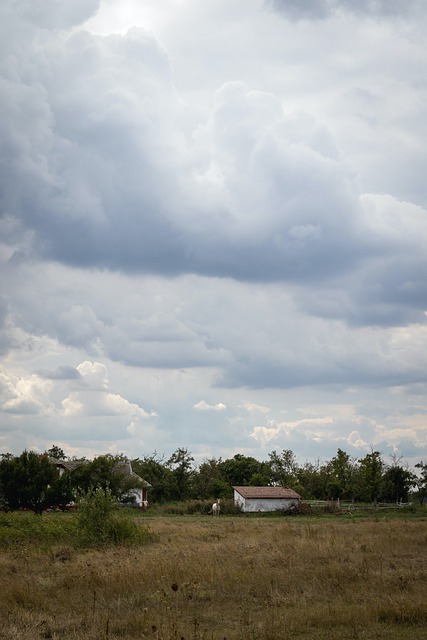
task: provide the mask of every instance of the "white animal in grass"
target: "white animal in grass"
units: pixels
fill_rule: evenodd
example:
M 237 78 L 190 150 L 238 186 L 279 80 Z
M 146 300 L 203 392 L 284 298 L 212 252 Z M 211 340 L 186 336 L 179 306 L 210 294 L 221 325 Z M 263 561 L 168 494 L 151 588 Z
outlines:
M 220 499 L 218 498 L 216 502 L 212 505 L 212 507 L 211 511 L 214 516 L 218 516 L 220 513 L 221 508 L 220 505 Z

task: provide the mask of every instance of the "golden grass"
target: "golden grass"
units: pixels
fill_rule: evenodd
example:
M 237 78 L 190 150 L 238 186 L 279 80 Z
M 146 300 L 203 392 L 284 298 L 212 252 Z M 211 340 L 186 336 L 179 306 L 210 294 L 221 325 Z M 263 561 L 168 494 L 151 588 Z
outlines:
M 149 521 L 151 530 L 159 535 L 159 541 L 148 546 L 130 549 L 122 548 L 84 552 L 58 546 L 42 551 L 26 547 L 0 552 L 0 639 L 58 638 L 86 640 L 121 638 L 125 640 L 146 638 L 159 639 L 271 640 L 292 639 L 350 639 L 425 640 L 427 624 L 427 528 L 425 520 L 356 521 L 314 520 L 299 518 L 218 518 L 193 516 L 174 518 L 151 517 Z

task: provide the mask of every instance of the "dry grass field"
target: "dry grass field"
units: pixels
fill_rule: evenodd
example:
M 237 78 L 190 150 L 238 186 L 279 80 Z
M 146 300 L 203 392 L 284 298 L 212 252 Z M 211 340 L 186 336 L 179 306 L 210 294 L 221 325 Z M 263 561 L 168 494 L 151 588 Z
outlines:
M 416 520 L 394 519 L 374 520 L 289 518 L 187 516 L 142 518 L 158 536 L 158 541 L 142 547 L 84 551 L 53 544 L 41 550 L 16 544 L 0 551 L 0 638 L 19 640 L 46 638 L 90 640 L 101 639 L 213 639 L 217 640 L 350 639 L 424 640 L 427 635 L 427 520 L 423 518 Z

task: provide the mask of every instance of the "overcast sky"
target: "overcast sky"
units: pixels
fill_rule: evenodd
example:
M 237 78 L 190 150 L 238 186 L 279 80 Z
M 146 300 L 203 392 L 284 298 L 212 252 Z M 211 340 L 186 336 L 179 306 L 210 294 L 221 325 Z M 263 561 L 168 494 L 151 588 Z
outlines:
M 376 449 L 387 459 L 396 452 L 411 465 L 427 458 L 427 3 L 422 0 L 100 0 L 3 0 L 0 7 L 0 243 L 1 283 L 0 452 L 43 451 L 55 443 L 71 456 L 123 453 L 133 458 L 156 452 L 168 456 L 178 447 L 188 447 L 198 463 L 207 457 L 230 457 L 239 452 L 264 460 L 272 450 L 292 449 L 300 461 L 331 460 L 339 446 L 357 459 Z

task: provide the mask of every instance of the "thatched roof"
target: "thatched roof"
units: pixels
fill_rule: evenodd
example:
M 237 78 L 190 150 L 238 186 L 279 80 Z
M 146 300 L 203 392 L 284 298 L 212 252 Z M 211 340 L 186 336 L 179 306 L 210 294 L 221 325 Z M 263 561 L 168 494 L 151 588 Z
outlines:
M 88 462 L 85 460 L 65 460 L 49 457 L 49 462 L 54 465 L 58 468 L 62 468 L 68 471 L 72 471 L 83 464 L 85 464 Z
M 115 472 L 121 475 L 125 478 L 130 478 L 138 483 L 139 486 L 147 488 L 153 486 L 145 480 L 140 476 L 133 471 L 131 465 L 131 461 L 122 461 L 118 462 L 114 469 Z
M 148 488 L 152 486 L 132 470 L 131 462 L 127 460 L 124 460 L 117 463 L 112 471 L 126 479 L 129 478 L 133 480 L 135 484 L 141 487 Z M 57 467 L 65 470 L 71 472 L 81 465 L 88 464 L 88 460 L 60 460 L 53 458 L 49 458 L 49 461 Z

